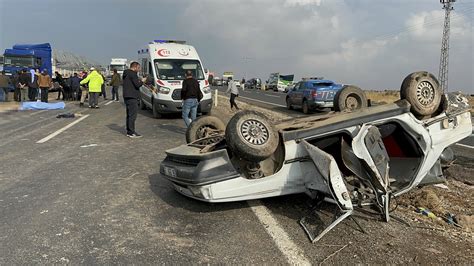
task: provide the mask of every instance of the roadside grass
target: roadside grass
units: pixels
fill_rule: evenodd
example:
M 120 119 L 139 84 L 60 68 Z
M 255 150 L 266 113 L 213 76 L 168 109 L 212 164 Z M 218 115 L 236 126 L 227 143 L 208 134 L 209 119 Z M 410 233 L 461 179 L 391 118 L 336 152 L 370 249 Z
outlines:
M 379 104 L 383 104 L 392 103 L 400 99 L 399 92 L 397 91 L 390 90 L 387 90 L 383 91 L 365 91 L 367 98 L 371 100 L 374 103 Z

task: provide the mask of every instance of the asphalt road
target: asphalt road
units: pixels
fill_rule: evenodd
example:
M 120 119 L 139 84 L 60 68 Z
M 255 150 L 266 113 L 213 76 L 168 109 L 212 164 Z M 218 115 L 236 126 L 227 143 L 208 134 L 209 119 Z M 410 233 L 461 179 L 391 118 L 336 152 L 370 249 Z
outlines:
M 189 199 L 175 192 L 158 173 L 160 162 L 165 156 L 165 150 L 184 143 L 184 125 L 178 114 L 157 120 L 152 118 L 150 111 L 140 111 L 137 122 L 137 131 L 145 137 L 131 140 L 125 136 L 124 123 L 125 112 L 123 103 L 102 101 L 98 110 L 80 109 L 76 103 L 68 103 L 66 110 L 57 111 L 13 112 L 0 114 L 0 265 L 57 263 L 86 264 L 147 264 L 166 263 L 180 264 L 199 263 L 248 264 L 300 264 L 321 262 L 344 245 L 349 245 L 340 256 L 331 256 L 327 263 L 358 262 L 384 263 L 388 261 L 410 262 L 399 257 L 406 252 L 386 245 L 386 233 L 369 233 L 375 230 L 393 230 L 403 225 L 392 223 L 388 226 L 374 219 L 360 221 L 369 234 L 363 234 L 350 223 L 345 223 L 329 233 L 318 245 L 312 245 L 298 223 L 299 219 L 308 213 L 307 198 L 303 195 L 281 197 L 248 203 L 244 202 L 217 204 L 208 204 Z M 245 92 L 241 96 L 271 103 L 254 102 L 262 105 L 275 107 L 281 97 L 270 92 Z M 57 113 L 78 112 L 84 116 L 72 119 L 56 118 Z M 424 243 L 422 239 L 410 239 L 421 246 L 443 243 Z M 430 253 L 411 255 L 430 259 Z M 371 242 L 369 253 L 364 244 Z M 468 154 L 472 154 L 471 150 L 461 147 Z M 295 111 L 290 111 L 296 116 L 303 115 Z

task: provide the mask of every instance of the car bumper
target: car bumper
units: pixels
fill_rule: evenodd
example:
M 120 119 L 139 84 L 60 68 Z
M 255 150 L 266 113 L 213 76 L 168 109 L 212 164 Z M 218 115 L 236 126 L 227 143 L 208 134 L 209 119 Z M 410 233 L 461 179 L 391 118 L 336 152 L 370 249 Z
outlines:
M 233 166 L 228 155 L 226 150 L 221 150 L 205 153 L 201 153 L 199 148 L 186 145 L 182 145 L 182 146 L 166 151 L 167 156 L 160 165 L 160 172 L 165 178 L 182 187 L 195 186 L 202 186 L 230 179 L 239 177 L 240 175 Z
M 163 100 L 155 99 L 153 104 L 157 104 L 159 113 L 177 113 L 182 111 L 182 101 L 176 102 L 168 100 Z M 208 99 L 204 100 L 201 100 L 199 104 L 198 111 L 199 112 L 210 112 L 212 108 L 212 99 Z
M 309 106 L 313 109 L 328 108 L 333 108 L 333 101 L 320 101 L 316 100 Z

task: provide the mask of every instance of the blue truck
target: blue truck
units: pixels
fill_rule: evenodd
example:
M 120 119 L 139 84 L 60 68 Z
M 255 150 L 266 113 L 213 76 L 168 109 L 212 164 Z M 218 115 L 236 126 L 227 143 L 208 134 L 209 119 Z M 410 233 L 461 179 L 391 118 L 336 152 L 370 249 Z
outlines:
M 26 69 L 40 69 L 40 71 L 47 70 L 48 74 L 52 75 L 53 69 L 53 58 L 51 46 L 49 43 L 45 43 L 41 44 L 16 44 L 10 49 L 5 49 L 3 56 L 3 69 L 7 75 L 11 75 L 15 73 L 19 70 Z
M 333 102 L 337 92 L 343 88 L 343 85 L 335 83 L 334 81 L 321 79 L 307 79 L 299 82 L 287 93 L 286 100 L 287 108 L 291 109 L 294 107 L 299 107 L 303 109 L 303 113 L 307 114 L 312 110 L 327 108 L 334 108 Z

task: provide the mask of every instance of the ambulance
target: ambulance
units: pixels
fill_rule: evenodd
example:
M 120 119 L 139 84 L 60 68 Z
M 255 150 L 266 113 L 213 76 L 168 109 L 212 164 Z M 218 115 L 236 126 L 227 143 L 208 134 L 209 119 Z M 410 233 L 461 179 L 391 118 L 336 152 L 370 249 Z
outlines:
M 185 78 L 186 71 L 191 70 L 194 78 L 198 79 L 203 96 L 198 109 L 198 113 L 205 115 L 211 111 L 212 105 L 211 89 L 200 58 L 195 48 L 191 45 L 187 45 L 184 41 L 164 40 L 156 40 L 147 44 L 147 47 L 138 51 L 139 58 L 138 61 L 141 65 L 141 69 L 139 75 L 146 80 L 145 84 L 140 88 L 140 105 L 142 109 L 151 109 L 155 118 L 160 118 L 163 114 L 178 113 L 182 111 L 182 103 L 181 94 L 182 82 Z

